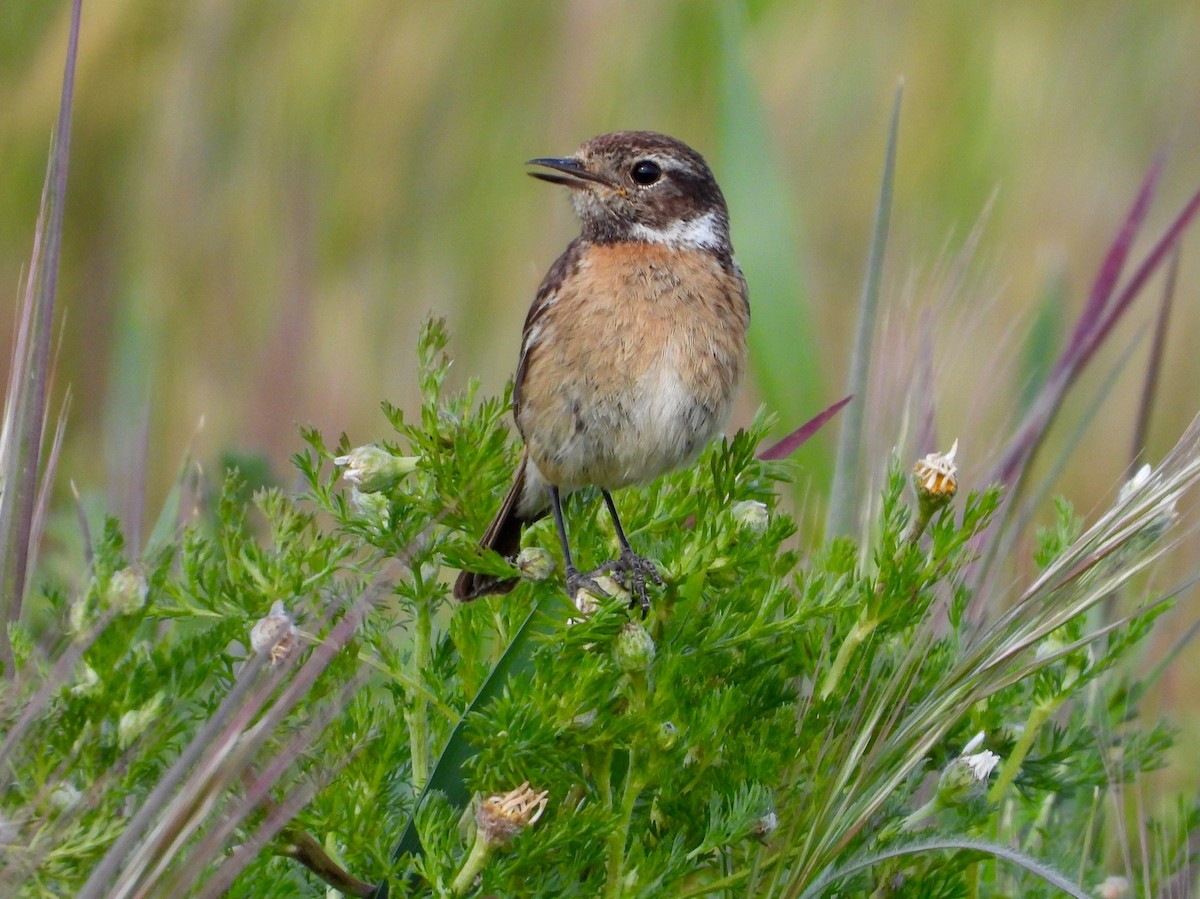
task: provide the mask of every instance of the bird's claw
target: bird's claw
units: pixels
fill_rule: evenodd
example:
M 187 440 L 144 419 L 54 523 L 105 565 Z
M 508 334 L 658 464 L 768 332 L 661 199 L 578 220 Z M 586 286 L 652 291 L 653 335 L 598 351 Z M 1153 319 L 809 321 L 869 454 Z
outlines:
M 662 586 L 664 581 L 653 562 L 626 549 L 622 551 L 620 557 L 603 564 L 588 575 L 592 576 L 602 573 L 616 576 L 618 580 L 622 580 L 631 593 L 630 608 L 640 604 L 643 619 L 647 616 L 650 606 L 646 591 L 646 583 L 647 577 L 657 585 Z

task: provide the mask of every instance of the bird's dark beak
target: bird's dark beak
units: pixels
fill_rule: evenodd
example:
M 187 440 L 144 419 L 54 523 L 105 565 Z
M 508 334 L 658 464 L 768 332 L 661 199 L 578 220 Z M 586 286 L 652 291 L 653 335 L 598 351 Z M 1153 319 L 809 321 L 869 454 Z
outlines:
M 563 158 L 537 158 L 529 160 L 527 164 L 551 169 L 555 173 L 532 171 L 527 173 L 533 177 L 553 183 L 565 185 L 574 188 L 584 188 L 590 183 L 612 186 L 608 180 L 587 170 L 581 161 L 573 156 Z

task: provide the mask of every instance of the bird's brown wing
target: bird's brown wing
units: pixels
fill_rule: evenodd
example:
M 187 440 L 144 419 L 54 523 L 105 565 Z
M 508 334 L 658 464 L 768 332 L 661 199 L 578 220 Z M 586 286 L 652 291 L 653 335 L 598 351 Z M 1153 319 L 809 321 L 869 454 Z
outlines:
M 585 248 L 584 242 L 578 238 L 572 241 L 551 267 L 539 288 L 527 315 L 523 328 L 519 360 L 514 378 L 513 397 L 513 411 L 519 425 L 519 414 L 521 391 L 530 360 L 536 351 L 541 328 L 541 320 L 547 311 L 559 298 L 562 285 L 577 270 Z

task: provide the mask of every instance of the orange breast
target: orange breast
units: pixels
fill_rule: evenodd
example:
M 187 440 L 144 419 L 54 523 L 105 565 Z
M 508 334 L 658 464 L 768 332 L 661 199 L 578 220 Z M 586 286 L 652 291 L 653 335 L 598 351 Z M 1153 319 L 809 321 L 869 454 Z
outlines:
M 611 489 L 648 480 L 691 459 L 721 427 L 744 365 L 748 310 L 742 276 L 707 252 L 639 243 L 592 246 L 539 320 L 540 327 L 528 350 L 518 423 L 533 462 L 548 481 L 566 489 L 592 484 Z

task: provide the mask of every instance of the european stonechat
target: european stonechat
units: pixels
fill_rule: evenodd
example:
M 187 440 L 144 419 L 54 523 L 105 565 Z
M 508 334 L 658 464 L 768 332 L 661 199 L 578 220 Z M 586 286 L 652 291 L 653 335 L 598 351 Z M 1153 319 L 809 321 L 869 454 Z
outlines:
M 646 578 L 662 583 L 653 564 L 632 551 L 610 492 L 632 484 L 646 483 L 693 460 L 724 424 L 745 362 L 749 308 L 746 282 L 733 256 L 726 203 L 711 170 L 700 154 L 677 139 L 653 132 L 629 131 L 601 135 L 583 143 L 573 157 L 530 159 L 534 177 L 569 188 L 582 228 L 544 278 L 525 321 L 513 391 L 513 417 L 526 445 L 511 488 L 480 544 L 510 558 L 519 551 L 522 528 L 552 512 L 563 552 L 567 587 L 572 596 L 582 587 L 598 590 L 592 578 L 602 571 L 619 576 L 646 612 Z M 619 558 L 582 575 L 573 562 L 562 513 L 562 495 L 585 486 L 598 486 L 608 508 L 620 547 Z M 511 590 L 517 581 L 463 570 L 454 585 L 454 596 L 461 601 Z

